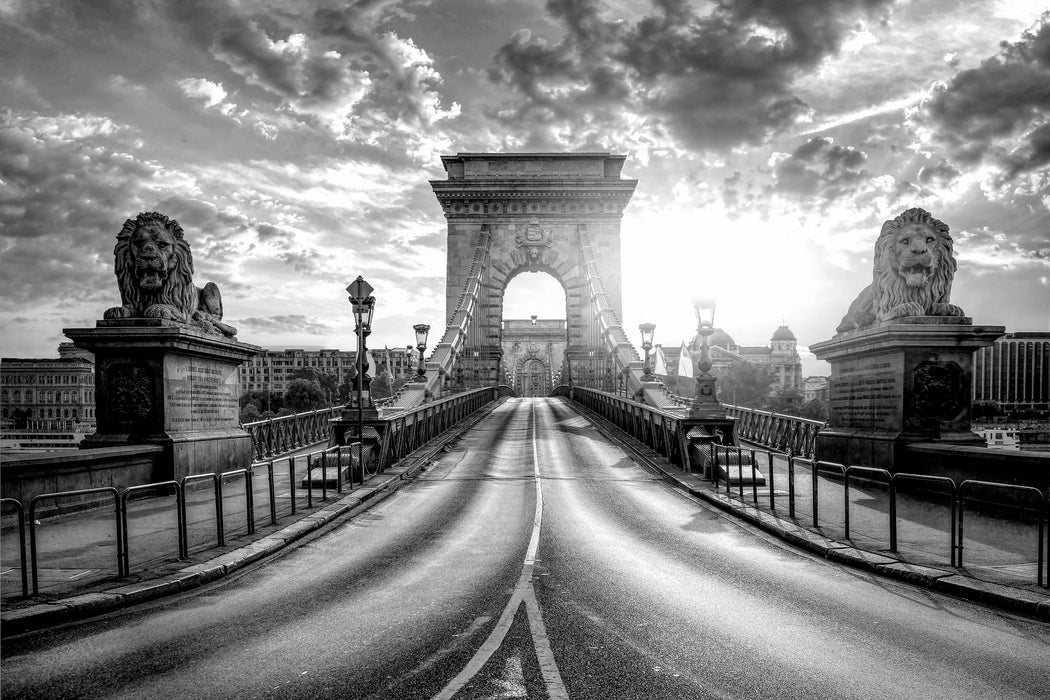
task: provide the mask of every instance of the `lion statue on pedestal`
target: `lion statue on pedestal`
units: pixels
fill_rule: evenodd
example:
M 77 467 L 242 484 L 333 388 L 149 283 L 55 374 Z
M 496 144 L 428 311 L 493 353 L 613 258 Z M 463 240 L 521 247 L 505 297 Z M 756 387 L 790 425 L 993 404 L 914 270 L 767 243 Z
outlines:
M 837 334 L 868 327 L 878 322 L 913 316 L 965 316 L 964 310 L 948 302 L 957 265 L 953 252 L 953 242 L 947 225 L 920 208 L 912 208 L 883 224 L 880 235 L 875 244 L 873 282 L 859 294 L 836 329 Z
M 134 219 L 127 219 L 117 237 L 117 243 L 114 249 L 116 275 L 123 305 L 105 310 L 104 319 L 145 318 L 161 318 L 196 327 L 208 333 L 230 337 L 236 334 L 236 329 L 222 322 L 223 309 L 218 287 L 210 282 L 200 290 L 192 283 L 193 267 L 192 256 L 182 228 L 176 221 L 156 212 L 142 212 Z

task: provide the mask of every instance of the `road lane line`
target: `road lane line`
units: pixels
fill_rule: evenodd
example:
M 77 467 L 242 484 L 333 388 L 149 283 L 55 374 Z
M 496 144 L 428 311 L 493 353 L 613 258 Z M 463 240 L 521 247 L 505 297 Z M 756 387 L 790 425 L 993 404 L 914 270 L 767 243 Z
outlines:
M 524 596 L 524 600 L 534 646 L 540 668 L 547 690 L 548 695 L 551 700 L 568 700 L 568 695 L 556 664 L 538 602 L 536 598 L 534 588 L 530 585 Z
M 532 635 L 549 696 L 556 699 L 568 697 L 554 661 L 533 589 L 531 579 L 536 560 L 542 517 L 542 494 L 539 468 L 535 403 L 530 400 L 530 415 L 532 426 L 532 450 L 536 495 L 536 503 L 532 531 L 521 574 L 510 599 L 492 632 L 468 663 L 432 700 L 449 700 L 467 683 L 476 676 L 502 643 L 522 602 L 530 599 L 535 607 L 535 615 L 528 615 Z M 526 601 L 526 613 L 530 612 L 530 604 Z M 538 633 L 542 636 L 542 642 L 536 638 Z M 540 648 L 541 644 L 545 649 L 545 657 Z

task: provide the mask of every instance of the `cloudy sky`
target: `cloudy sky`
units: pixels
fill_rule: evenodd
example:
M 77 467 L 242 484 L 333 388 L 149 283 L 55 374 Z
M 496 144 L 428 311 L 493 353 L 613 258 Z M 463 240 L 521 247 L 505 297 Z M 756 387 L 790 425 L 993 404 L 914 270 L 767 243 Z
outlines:
M 622 225 L 625 327 L 655 321 L 657 341 L 675 345 L 692 334 L 691 296 L 716 291 L 719 323 L 741 344 L 762 344 L 786 320 L 804 346 L 830 337 L 850 301 L 871 279 L 871 251 L 881 223 L 911 206 L 922 206 L 950 225 L 960 263 L 952 299 L 979 323 L 1006 325 L 1008 330 L 1050 330 L 1050 24 L 1045 0 L 750 0 L 714 2 L 675 0 L 361 0 L 347 3 L 331 0 L 0 0 L 0 350 L 4 356 L 54 356 L 64 327 L 89 325 L 120 300 L 112 270 L 114 238 L 126 217 L 154 209 L 180 220 L 193 247 L 197 284 L 214 280 L 222 290 L 227 319 L 245 342 L 271 347 L 353 347 L 352 319 L 343 287 L 360 273 L 377 288 L 373 346 L 409 344 L 413 322 L 444 326 L 445 222 L 427 181 L 444 177 L 439 155 L 465 151 L 609 151 L 628 155 L 623 175 L 640 180 Z M 506 317 L 562 317 L 565 297 L 552 277 L 520 275 L 508 291 Z M 826 373 L 823 363 L 806 362 L 806 373 Z

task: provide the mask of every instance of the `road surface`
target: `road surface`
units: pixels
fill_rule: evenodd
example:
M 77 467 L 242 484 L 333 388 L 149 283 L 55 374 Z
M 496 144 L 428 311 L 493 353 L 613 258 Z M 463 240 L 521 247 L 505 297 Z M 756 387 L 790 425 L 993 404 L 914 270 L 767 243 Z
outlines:
M 511 399 L 482 421 L 416 481 L 352 520 L 236 577 L 179 598 L 3 643 L 2 688 L 4 697 L 441 698 L 1045 698 L 1050 687 L 1050 626 L 889 581 L 795 551 L 676 491 L 633 462 L 561 399 Z

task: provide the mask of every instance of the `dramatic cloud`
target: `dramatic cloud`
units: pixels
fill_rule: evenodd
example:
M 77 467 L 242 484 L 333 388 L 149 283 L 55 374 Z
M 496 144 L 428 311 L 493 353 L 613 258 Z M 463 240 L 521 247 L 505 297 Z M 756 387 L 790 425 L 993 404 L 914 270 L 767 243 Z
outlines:
M 987 160 L 997 166 L 1004 181 L 1012 180 L 1020 174 L 1032 172 L 1050 163 L 1050 12 L 1044 14 L 1037 26 L 1025 32 L 1019 42 L 1004 42 L 998 55 L 987 59 L 977 68 L 961 71 L 950 82 L 936 86 L 917 119 L 931 129 L 930 140 L 945 149 L 952 160 L 962 164 L 977 164 Z
M 834 2 L 811 0 L 790 3 L 755 1 L 713 4 L 708 14 L 701 14 L 684 0 L 666 0 L 656 4 L 655 13 L 632 23 L 610 18 L 597 1 L 548 0 L 547 10 L 565 25 L 566 36 L 555 44 L 522 29 L 500 50 L 491 77 L 514 88 L 525 98 L 499 114 L 506 122 L 522 128 L 529 123 L 573 118 L 615 128 L 625 105 L 651 116 L 650 129 L 669 130 L 684 147 L 724 150 L 743 144 L 756 144 L 809 117 L 810 109 L 791 89 L 796 78 L 839 50 L 861 17 L 875 17 L 886 10 L 890 2 L 866 1 Z
M 853 194 L 871 177 L 863 168 L 868 155 L 852 147 L 836 145 L 830 137 L 815 138 L 800 146 L 791 155 L 775 153 L 769 162 L 773 169 L 774 184 L 771 189 L 780 194 L 831 201 Z

